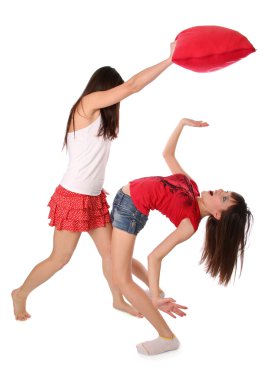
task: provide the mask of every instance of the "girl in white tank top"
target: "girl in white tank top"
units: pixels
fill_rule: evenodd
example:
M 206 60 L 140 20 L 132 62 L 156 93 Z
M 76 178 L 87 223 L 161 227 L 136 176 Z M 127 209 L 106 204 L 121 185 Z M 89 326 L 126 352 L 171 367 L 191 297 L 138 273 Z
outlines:
M 51 277 L 69 261 L 76 247 L 82 232 L 88 232 L 93 240 L 102 258 L 103 264 L 103 272 L 112 293 L 114 307 L 136 316 L 142 315 L 125 301 L 121 293 L 113 284 L 111 278 L 111 259 L 110 255 L 112 226 L 105 194 L 103 187 L 105 170 L 108 159 L 111 142 L 117 136 L 119 129 L 119 109 L 120 101 L 142 89 L 156 78 L 167 68 L 172 64 L 172 54 L 176 45 L 172 42 L 170 56 L 165 60 L 140 72 L 124 82 L 116 70 L 108 66 L 98 69 L 92 76 L 82 94 L 71 109 L 67 124 L 64 143 L 68 150 L 69 156 L 69 164 L 61 181 L 49 203 L 50 209 L 50 225 L 54 227 L 54 243 L 51 255 L 34 267 L 23 284 L 12 292 L 15 318 L 19 320 L 27 320 L 31 316 L 26 310 L 26 301 L 29 293 Z M 148 286 L 147 271 L 135 258 L 132 263 L 133 267 L 133 273 Z

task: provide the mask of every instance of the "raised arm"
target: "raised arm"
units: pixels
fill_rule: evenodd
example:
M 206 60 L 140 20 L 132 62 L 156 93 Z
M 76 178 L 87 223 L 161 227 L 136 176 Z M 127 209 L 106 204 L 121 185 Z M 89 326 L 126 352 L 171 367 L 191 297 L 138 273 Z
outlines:
M 181 133 L 183 129 L 187 124 L 187 126 L 200 127 L 205 127 L 209 125 L 208 123 L 200 121 L 196 121 L 191 119 L 184 118 L 182 119 L 181 119 L 177 126 L 170 136 L 163 151 L 163 156 L 168 166 L 173 174 L 183 173 L 184 174 L 189 178 L 190 178 L 188 174 L 186 173 L 177 160 L 176 155 L 175 153 L 177 144 Z
M 132 77 L 124 83 L 109 90 L 95 92 L 87 95 L 82 99 L 82 103 L 84 108 L 85 113 L 88 115 L 92 113 L 101 108 L 104 108 L 114 104 L 116 104 L 130 95 L 139 91 L 154 80 L 167 68 L 172 64 L 172 56 L 176 42 L 172 42 L 170 46 L 170 56 L 165 60 L 155 65 L 145 69 Z
M 152 301 L 155 307 L 159 308 L 164 311 L 168 312 L 162 308 L 165 302 L 159 296 L 160 290 L 159 282 L 160 278 L 161 263 L 164 257 L 178 244 L 190 238 L 194 234 L 194 230 L 190 220 L 187 218 L 182 220 L 177 229 L 173 232 L 161 243 L 156 247 L 148 257 L 148 269 L 149 287 L 151 295 Z M 180 316 L 182 313 L 177 312 Z M 169 301 L 167 298 L 165 301 Z

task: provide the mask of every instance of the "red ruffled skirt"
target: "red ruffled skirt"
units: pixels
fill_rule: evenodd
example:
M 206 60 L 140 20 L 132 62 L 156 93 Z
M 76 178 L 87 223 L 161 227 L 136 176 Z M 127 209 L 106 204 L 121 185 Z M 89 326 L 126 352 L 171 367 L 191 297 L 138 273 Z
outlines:
M 50 210 L 48 218 L 50 219 L 49 226 L 55 226 L 57 230 L 63 230 L 84 232 L 104 226 L 111 221 L 110 215 L 108 210 L 110 206 L 107 204 L 106 195 L 103 191 L 97 196 L 93 196 L 75 193 L 70 191 L 59 185 L 52 196 L 48 204 Z

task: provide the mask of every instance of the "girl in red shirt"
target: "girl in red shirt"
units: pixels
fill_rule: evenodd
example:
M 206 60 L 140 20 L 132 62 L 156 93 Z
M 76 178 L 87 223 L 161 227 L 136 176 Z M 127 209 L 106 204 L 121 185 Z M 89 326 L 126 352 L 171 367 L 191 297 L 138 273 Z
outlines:
M 113 225 L 111 253 L 113 280 L 127 299 L 157 330 L 159 337 L 151 341 L 141 343 L 137 345 L 137 352 L 148 355 L 154 355 L 178 348 L 179 342 L 157 309 L 164 311 L 175 318 L 175 314 L 183 317 L 186 307 L 176 304 L 172 298 L 160 298 L 159 278 L 162 259 L 178 244 L 188 239 L 195 233 L 202 218 L 207 216 L 206 231 L 206 237 L 201 262 L 206 264 L 207 271 L 214 277 L 218 276 L 220 284 L 227 285 L 237 265 L 239 258 L 242 266 L 247 236 L 250 227 L 252 216 L 243 197 L 237 193 L 221 190 L 199 192 L 196 184 L 180 165 L 175 156 L 175 151 L 178 140 L 184 126 L 203 127 L 209 126 L 206 122 L 182 119 L 168 140 L 163 155 L 173 175 L 166 177 L 157 176 L 142 178 L 132 181 L 118 192 L 114 200 L 111 216 Z M 132 280 L 131 265 L 135 240 L 138 233 L 144 226 L 148 218 L 149 212 L 155 208 L 169 218 L 176 228 L 173 232 L 148 255 L 148 270 L 150 297 Z

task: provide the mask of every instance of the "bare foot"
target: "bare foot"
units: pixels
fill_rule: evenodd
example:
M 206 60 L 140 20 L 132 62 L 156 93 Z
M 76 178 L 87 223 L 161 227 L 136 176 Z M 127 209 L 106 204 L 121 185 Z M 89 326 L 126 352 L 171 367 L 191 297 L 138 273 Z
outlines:
M 21 296 L 19 287 L 18 289 L 13 290 L 11 294 L 13 301 L 14 313 L 16 320 L 23 321 L 24 321 L 31 317 L 31 316 L 26 310 L 26 297 Z
M 123 311 L 139 318 L 143 318 L 143 315 L 137 311 L 130 305 L 124 301 L 120 301 L 118 302 L 114 302 L 113 305 L 114 308 L 120 311 Z

